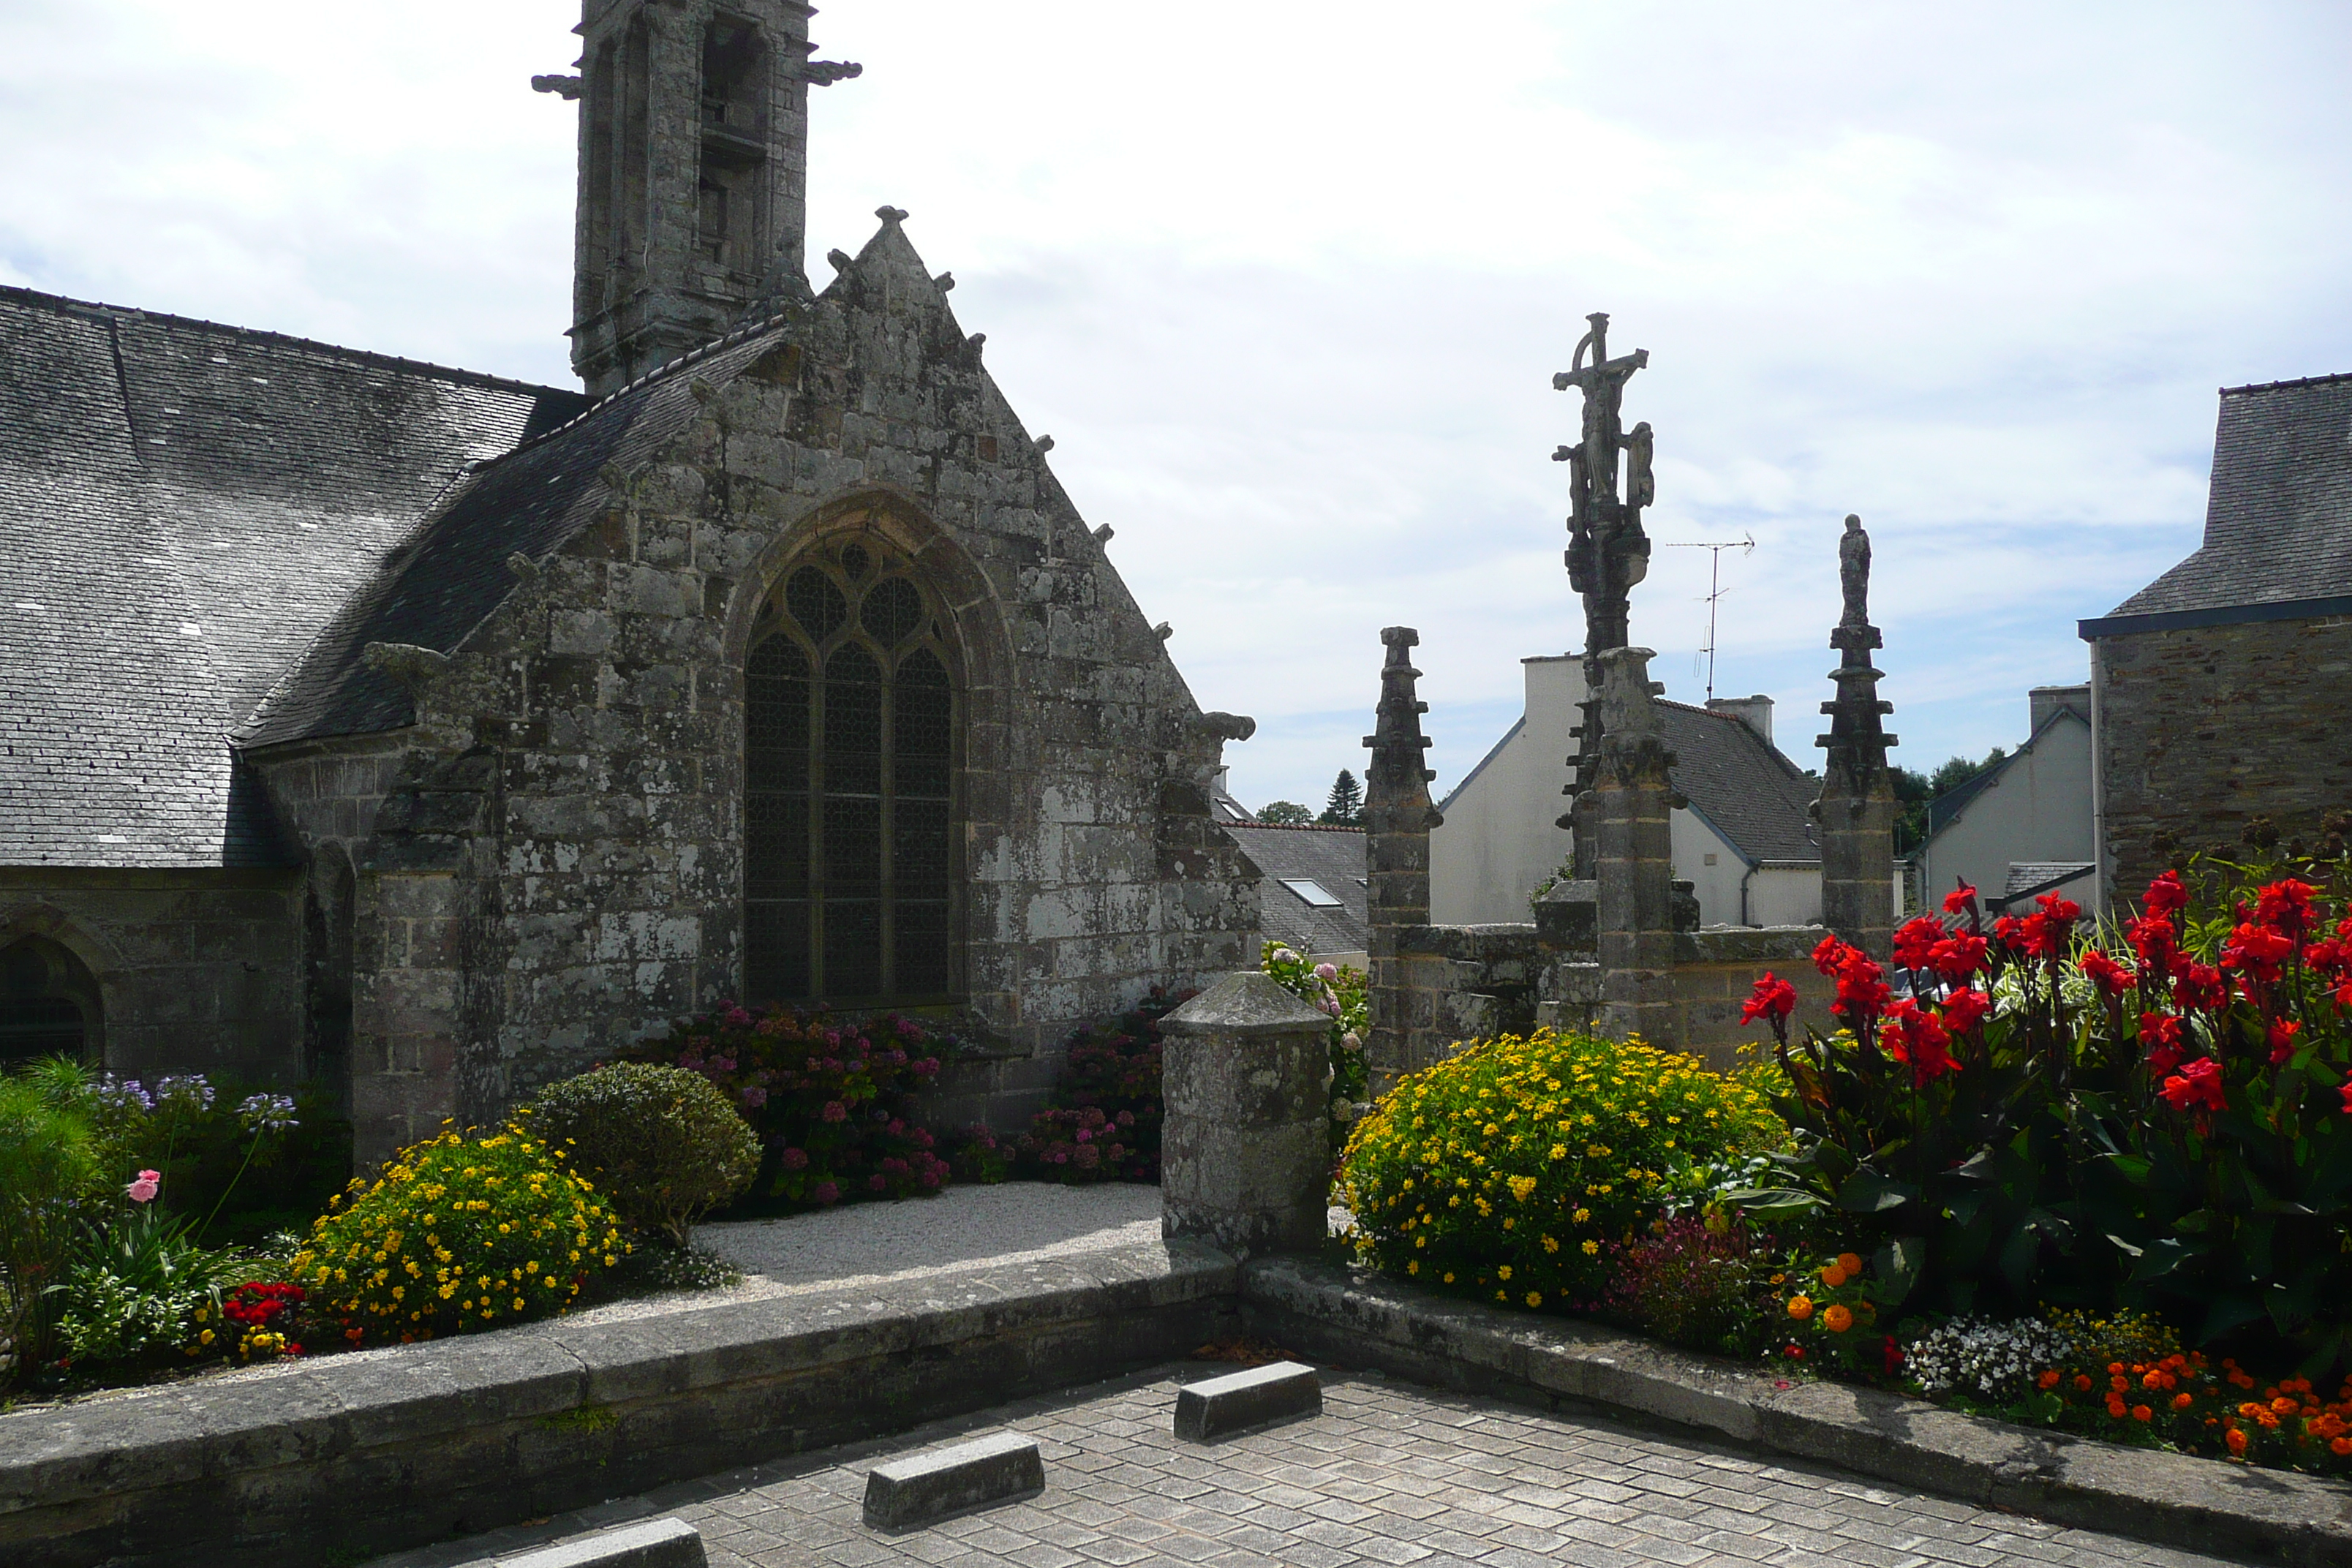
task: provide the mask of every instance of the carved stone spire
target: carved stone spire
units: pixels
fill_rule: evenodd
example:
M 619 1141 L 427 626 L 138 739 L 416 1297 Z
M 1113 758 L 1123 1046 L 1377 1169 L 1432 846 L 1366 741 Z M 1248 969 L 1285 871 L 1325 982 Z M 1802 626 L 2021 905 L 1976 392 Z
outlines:
M 1867 619 L 1871 544 L 1858 516 L 1849 514 L 1839 547 L 1843 613 L 1829 641 L 1843 655 L 1839 668 L 1830 673 L 1838 695 L 1821 708 L 1832 719 L 1830 732 L 1816 739 L 1827 753 L 1822 791 L 1814 807 L 1822 849 L 1823 922 L 1845 940 L 1883 959 L 1889 946 L 1893 919 L 1893 826 L 1896 804 L 1886 753 L 1898 739 L 1883 729 L 1893 705 L 1876 695 L 1882 673 L 1871 664 L 1871 651 L 1883 647 L 1882 633 Z
M 1366 832 L 1370 1031 L 1366 1046 L 1376 1093 L 1423 1063 L 1406 1060 L 1407 1004 L 1399 955 L 1399 932 L 1429 924 L 1431 830 L 1443 822 L 1426 787 L 1433 775 L 1423 754 L 1432 742 L 1422 733 L 1420 717 L 1428 708 L 1415 694 L 1420 671 L 1409 663 L 1410 650 L 1419 643 L 1416 629 L 1400 626 L 1382 629 L 1381 637 L 1387 649 L 1374 733 L 1363 740 L 1373 754 L 1366 770 L 1362 818 Z
M 1598 311 L 1589 316 L 1590 330 L 1575 349 L 1570 370 L 1554 375 L 1555 390 L 1579 389 L 1584 397 L 1581 437 L 1576 445 L 1559 447 L 1552 456 L 1571 465 L 1570 544 L 1565 555 L 1572 587 L 1582 598 L 1586 617 L 1584 675 L 1586 691 L 1572 782 L 1562 791 L 1572 797 L 1571 809 L 1558 823 L 1574 833 L 1574 871 L 1579 879 L 1592 878 L 1596 863 L 1588 796 L 1596 784 L 1595 765 L 1604 724 L 1600 706 L 1601 655 L 1628 644 L 1630 589 L 1645 576 L 1651 544 L 1642 526 L 1641 510 L 1654 500 L 1651 429 L 1645 421 L 1628 433 L 1622 429 L 1621 410 L 1624 385 L 1633 373 L 1647 365 L 1647 350 L 1610 360 L 1606 342 L 1609 315 Z

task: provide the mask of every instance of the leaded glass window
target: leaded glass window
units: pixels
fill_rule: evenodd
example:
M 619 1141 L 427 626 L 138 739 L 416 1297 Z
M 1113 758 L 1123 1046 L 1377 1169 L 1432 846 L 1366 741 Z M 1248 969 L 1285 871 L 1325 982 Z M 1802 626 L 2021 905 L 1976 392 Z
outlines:
M 946 999 L 952 987 L 954 770 L 959 710 L 939 610 L 903 557 L 868 541 L 821 549 L 791 572 L 765 605 L 746 668 L 746 994 L 752 1002 L 817 999 L 838 1004 Z

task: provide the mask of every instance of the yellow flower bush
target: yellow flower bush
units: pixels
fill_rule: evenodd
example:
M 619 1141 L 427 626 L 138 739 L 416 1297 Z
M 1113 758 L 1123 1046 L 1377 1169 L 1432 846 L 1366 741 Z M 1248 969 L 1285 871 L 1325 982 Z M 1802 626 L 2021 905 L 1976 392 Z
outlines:
M 1622 1043 L 1544 1031 L 1484 1042 L 1401 1082 L 1357 1127 L 1342 1157 L 1339 1191 L 1356 1219 L 1350 1240 L 1364 1260 L 1417 1281 L 1528 1309 L 1573 1309 L 1598 1299 L 1606 1281 L 1604 1247 L 1654 1219 L 1673 1172 L 1785 1147 L 1788 1131 L 1748 1072 L 1727 1079 L 1689 1058 L 1632 1040 Z
M 629 1248 L 612 1209 L 586 1180 L 564 1169 L 562 1154 L 511 1126 L 489 1136 L 470 1138 L 451 1131 L 404 1151 L 381 1179 L 371 1185 L 356 1181 L 317 1223 L 290 1270 L 319 1310 L 340 1321 L 351 1342 L 421 1340 L 562 1313 L 598 1271 L 614 1267 Z

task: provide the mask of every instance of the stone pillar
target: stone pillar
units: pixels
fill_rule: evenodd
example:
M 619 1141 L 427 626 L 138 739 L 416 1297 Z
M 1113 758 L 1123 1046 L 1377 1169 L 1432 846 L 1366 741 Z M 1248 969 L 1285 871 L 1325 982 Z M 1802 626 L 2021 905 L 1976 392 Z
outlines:
M 1654 1047 L 1679 1048 L 1674 1003 L 1675 919 L 1670 822 L 1674 755 L 1664 743 L 1646 667 L 1652 649 L 1621 647 L 1597 655 L 1603 731 L 1596 759 L 1591 815 L 1596 840 L 1597 953 L 1601 973 L 1601 1029 L 1612 1037 L 1638 1034 Z
M 1330 1018 L 1258 971 L 1234 973 L 1163 1018 L 1163 1235 L 1201 1239 L 1237 1256 L 1315 1246 L 1328 1234 L 1329 1051 Z
M 1426 784 L 1435 775 L 1424 766 L 1423 752 L 1432 742 L 1421 733 L 1420 716 L 1428 707 L 1415 697 L 1419 671 L 1409 663 L 1409 650 L 1419 643 L 1417 630 L 1401 626 L 1382 629 L 1381 638 L 1387 648 L 1374 733 L 1363 740 L 1373 754 L 1366 771 L 1362 817 L 1366 831 L 1369 928 L 1368 944 L 1370 1031 L 1366 1045 L 1373 1096 L 1386 1092 L 1399 1077 L 1429 1064 L 1409 1042 L 1411 1034 L 1434 1030 L 1433 999 L 1409 987 L 1398 944 L 1400 931 L 1428 925 L 1430 897 L 1430 832 L 1444 820 L 1432 803 Z
M 1857 516 L 1849 515 L 1840 550 L 1845 610 L 1830 640 L 1842 656 L 1840 668 L 1831 673 L 1839 694 L 1822 710 L 1832 718 L 1831 731 L 1816 741 L 1827 752 L 1822 791 L 1813 808 L 1820 834 L 1822 862 L 1823 923 L 1839 936 L 1883 962 L 1890 955 L 1893 921 L 1893 829 L 1896 806 L 1886 752 L 1898 740 L 1882 726 L 1893 705 L 1876 695 L 1881 672 L 1871 666 L 1870 652 L 1883 646 L 1882 634 L 1866 617 L 1871 545 Z

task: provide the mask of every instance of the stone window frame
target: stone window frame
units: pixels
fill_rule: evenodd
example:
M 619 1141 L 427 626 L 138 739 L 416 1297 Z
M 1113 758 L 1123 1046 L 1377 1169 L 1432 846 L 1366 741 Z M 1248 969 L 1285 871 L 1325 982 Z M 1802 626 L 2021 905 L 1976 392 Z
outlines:
M 27 942 L 36 944 L 35 952 L 47 949 L 47 983 L 39 987 L 47 998 L 73 1002 L 79 1015 L 82 1063 L 95 1068 L 108 1066 L 107 1030 L 115 1000 L 110 977 L 120 969 L 119 957 L 93 940 L 81 924 L 55 907 L 37 902 L 30 906 L 0 910 L 0 952 L 7 952 Z
M 968 708 L 954 618 L 911 550 L 872 525 L 870 514 L 856 526 L 828 530 L 788 556 L 761 595 L 741 668 L 746 687 L 743 712 L 744 910 L 743 993 L 753 1004 L 819 1002 L 852 1009 L 953 1005 L 963 994 L 961 957 L 966 910 L 962 846 Z M 910 799 L 899 791 L 898 732 L 877 742 L 877 900 L 875 963 L 882 980 L 878 991 L 841 992 L 824 970 L 829 961 L 825 908 L 832 900 L 824 859 L 829 826 L 817 803 L 824 797 L 830 737 L 824 734 L 827 665 L 848 648 L 862 653 L 883 671 L 876 723 L 896 722 L 903 698 L 898 673 L 919 654 L 928 654 L 945 675 L 947 696 L 946 801 L 942 984 L 914 990 L 902 981 L 897 939 L 907 903 L 897 878 L 896 812 Z M 808 983 L 796 993 L 765 986 L 754 972 L 752 824 L 760 782 L 753 774 L 751 728 L 755 719 L 750 661 L 779 637 L 796 649 L 809 686 L 808 845 L 803 900 L 809 915 L 803 940 Z M 886 644 L 867 622 L 866 610 L 891 580 L 911 584 L 922 605 L 916 629 Z M 845 614 L 830 627 L 810 627 L 790 608 L 793 583 L 814 571 L 842 595 Z

